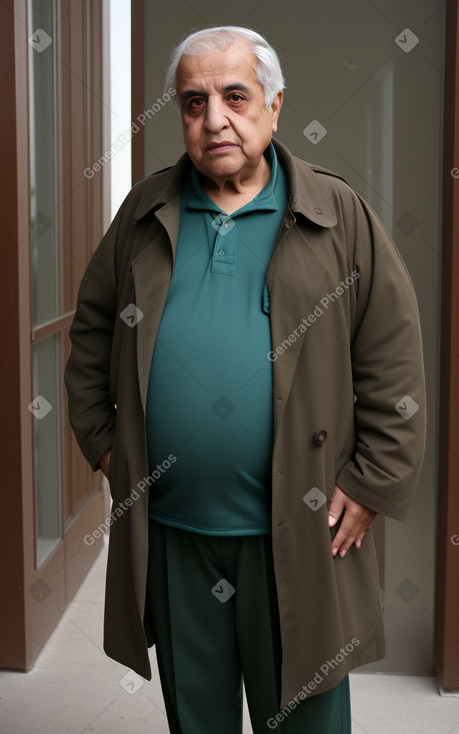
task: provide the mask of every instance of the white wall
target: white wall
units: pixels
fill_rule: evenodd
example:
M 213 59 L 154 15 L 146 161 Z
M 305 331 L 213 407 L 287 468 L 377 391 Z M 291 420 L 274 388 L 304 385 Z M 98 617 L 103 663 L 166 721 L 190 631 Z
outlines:
M 130 0 L 110 0 L 109 6 L 110 18 L 110 136 L 109 146 L 113 149 L 120 148 L 114 154 L 110 164 L 111 198 L 110 205 L 111 211 L 110 220 L 114 217 L 120 205 L 131 187 L 131 143 L 130 139 L 131 113 L 131 4 Z

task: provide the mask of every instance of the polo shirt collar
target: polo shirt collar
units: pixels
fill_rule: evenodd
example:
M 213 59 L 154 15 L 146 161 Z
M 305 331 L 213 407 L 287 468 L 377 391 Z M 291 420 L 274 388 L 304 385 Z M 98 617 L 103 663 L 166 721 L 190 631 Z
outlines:
M 317 166 L 300 161 L 292 155 L 288 149 L 274 138 L 272 142 L 280 162 L 287 174 L 289 186 L 289 205 L 293 213 L 301 213 L 307 218 L 320 226 L 328 228 L 333 227 L 337 224 L 337 216 L 335 206 L 328 195 L 325 187 L 321 182 L 322 172 L 329 175 L 330 172 Z M 189 156 L 186 152 L 174 166 L 163 172 L 164 178 L 160 189 L 155 183 L 155 173 L 135 186 L 144 186 L 133 217 L 137 222 L 150 212 L 158 210 L 161 206 L 170 206 L 173 200 L 180 198 L 183 179 L 192 166 Z M 151 186 L 147 185 L 151 179 Z M 320 209 L 321 215 L 316 211 Z
M 270 179 L 264 188 L 250 201 L 231 215 L 233 216 L 255 210 L 278 210 L 279 204 L 275 195 L 275 191 L 278 173 L 278 162 L 276 152 L 272 142 L 264 153 L 270 164 L 271 170 Z M 221 212 L 221 208 L 208 196 L 204 190 L 202 183 L 202 177 L 194 165 L 191 170 L 190 181 L 191 192 L 187 202 L 188 209 L 201 209 L 210 210 Z

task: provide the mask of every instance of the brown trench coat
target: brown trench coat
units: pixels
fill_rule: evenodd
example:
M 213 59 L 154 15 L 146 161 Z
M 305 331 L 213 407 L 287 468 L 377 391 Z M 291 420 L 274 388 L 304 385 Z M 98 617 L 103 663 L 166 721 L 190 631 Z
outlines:
M 395 246 L 374 212 L 347 183 L 331 172 L 295 158 L 278 141 L 273 141 L 290 183 L 290 200 L 267 271 L 272 343 L 274 434 L 272 458 L 272 539 L 283 648 L 281 707 L 303 691 L 310 696 L 335 686 L 349 670 L 384 656 L 384 637 L 376 560 L 371 528 L 367 533 L 360 551 L 353 546 L 344 558 L 331 557 L 331 536 L 323 494 L 330 500 L 336 483 L 355 500 L 384 515 L 403 521 L 421 469 L 425 435 L 424 373 L 418 312 L 411 280 Z M 90 262 L 81 285 L 76 313 L 71 329 L 72 351 L 65 371 L 71 423 L 83 453 L 94 469 L 107 449 L 113 446 L 109 470 L 110 489 L 113 496 L 105 605 L 104 648 L 107 654 L 150 680 L 151 672 L 147 648 L 154 643 L 145 612 L 148 535 L 148 464 L 145 422 L 145 404 L 150 365 L 157 332 L 173 270 L 178 233 L 180 184 L 189 161 L 186 153 L 173 168 L 152 175 L 133 187 Z M 119 316 L 132 303 L 144 314 L 139 321 Z

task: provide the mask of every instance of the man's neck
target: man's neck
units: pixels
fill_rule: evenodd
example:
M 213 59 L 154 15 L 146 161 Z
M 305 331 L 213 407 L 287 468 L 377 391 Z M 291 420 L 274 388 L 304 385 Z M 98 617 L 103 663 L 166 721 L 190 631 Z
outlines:
M 264 155 L 254 175 L 248 178 L 240 176 L 234 176 L 218 179 L 212 179 L 205 177 L 203 184 L 203 188 L 206 194 L 224 211 L 228 214 L 230 214 L 243 206 L 250 201 L 268 184 L 271 174 L 271 166 Z

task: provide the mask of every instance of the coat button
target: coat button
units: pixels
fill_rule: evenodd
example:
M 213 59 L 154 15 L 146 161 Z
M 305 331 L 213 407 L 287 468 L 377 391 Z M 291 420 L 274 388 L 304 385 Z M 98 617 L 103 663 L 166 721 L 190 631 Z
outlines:
M 322 430 L 319 430 L 315 433 L 314 440 L 317 445 L 322 445 L 326 442 L 327 438 L 327 431 L 324 429 L 320 429 Z

